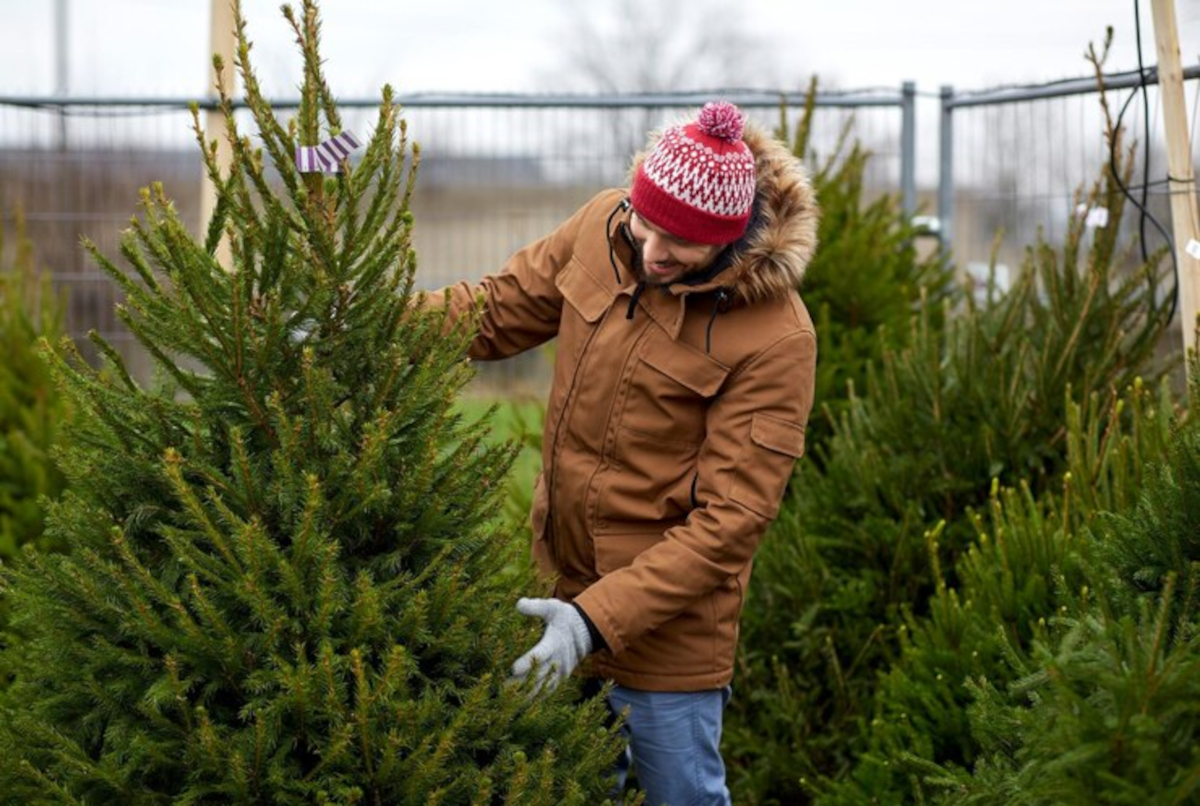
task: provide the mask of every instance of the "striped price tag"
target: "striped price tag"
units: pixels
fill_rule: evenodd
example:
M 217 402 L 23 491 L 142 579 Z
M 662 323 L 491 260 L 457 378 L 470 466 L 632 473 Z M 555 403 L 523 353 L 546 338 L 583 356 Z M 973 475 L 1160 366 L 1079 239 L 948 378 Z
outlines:
M 351 131 L 345 131 L 340 134 L 323 142 L 316 146 L 297 146 L 295 156 L 296 169 L 303 173 L 316 173 L 331 174 L 340 172 L 340 167 L 354 149 L 358 148 L 361 144 Z

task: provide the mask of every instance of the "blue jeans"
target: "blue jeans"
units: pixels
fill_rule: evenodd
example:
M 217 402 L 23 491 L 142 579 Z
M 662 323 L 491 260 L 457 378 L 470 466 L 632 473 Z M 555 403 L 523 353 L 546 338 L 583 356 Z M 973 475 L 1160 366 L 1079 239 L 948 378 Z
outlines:
M 697 692 L 647 692 L 614 685 L 609 696 L 609 707 L 617 714 L 629 708 L 623 731 L 630 742 L 617 768 L 617 792 L 623 786 L 631 761 L 635 765 L 639 784 L 646 793 L 645 806 L 730 806 L 730 795 L 725 783 L 725 770 L 719 749 L 722 725 L 722 713 L 731 693 L 731 688 Z

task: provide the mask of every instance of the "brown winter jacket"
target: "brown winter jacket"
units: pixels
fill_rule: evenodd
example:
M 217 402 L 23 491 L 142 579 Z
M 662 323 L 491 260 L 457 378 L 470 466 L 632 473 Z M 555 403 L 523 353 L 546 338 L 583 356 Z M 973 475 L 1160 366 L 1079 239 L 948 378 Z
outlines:
M 608 646 L 592 656 L 584 672 L 647 691 L 692 691 L 722 687 L 732 679 L 739 618 L 756 546 L 777 510 L 795 461 L 804 450 L 804 430 L 813 402 L 816 341 L 812 323 L 796 289 L 816 245 L 817 206 L 802 167 L 781 144 L 748 125 L 745 138 L 755 156 L 758 174 L 755 212 L 746 236 L 722 255 L 705 278 L 639 290 L 637 262 L 627 228 L 629 214 L 625 190 L 601 192 L 550 235 L 515 254 L 500 273 L 473 287 L 463 282 L 448 290 L 455 316 L 481 299 L 480 328 L 469 353 L 479 361 L 506 358 L 557 337 L 556 361 L 546 417 L 543 446 L 544 471 L 536 483 L 532 513 L 533 551 L 540 568 L 556 580 L 554 595 L 583 609 Z

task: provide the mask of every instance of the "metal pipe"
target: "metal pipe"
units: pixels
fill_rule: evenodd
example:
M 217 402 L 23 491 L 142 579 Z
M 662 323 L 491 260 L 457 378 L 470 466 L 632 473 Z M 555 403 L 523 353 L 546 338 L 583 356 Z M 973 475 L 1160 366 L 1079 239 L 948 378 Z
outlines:
M 478 108 L 516 107 L 533 108 L 609 108 L 642 107 L 684 108 L 696 106 L 715 97 L 722 97 L 749 108 L 774 108 L 783 103 L 793 107 L 805 103 L 804 93 L 755 90 L 714 90 L 689 93 L 641 93 L 596 95 L 556 94 L 537 95 L 486 93 L 417 93 L 396 98 L 402 106 L 433 108 L 473 107 Z M 193 103 L 206 110 L 217 107 L 214 100 L 177 97 L 129 97 L 115 96 L 71 97 L 64 94 L 60 93 L 49 96 L 0 96 L 0 105 L 27 107 L 164 107 L 186 109 Z M 1095 76 L 1026 87 L 1015 87 L 956 94 L 950 103 L 955 108 L 1020 102 L 1094 93 L 1098 89 Z M 879 90 L 847 93 L 817 93 L 817 106 L 852 108 L 871 107 L 902 107 L 906 102 L 903 91 L 899 94 Z M 1142 83 L 1138 72 L 1106 74 L 1103 78 L 1105 89 L 1129 89 Z M 339 98 L 339 105 L 346 108 L 372 108 L 378 105 L 379 98 Z M 299 98 L 267 99 L 273 107 L 284 109 L 299 107 Z M 1184 69 L 1184 80 L 1200 79 L 1200 64 Z M 1158 84 L 1157 71 L 1148 68 L 1145 84 Z M 245 101 L 235 98 L 234 107 L 245 108 Z
M 902 85 L 901 102 L 902 116 L 900 182 L 901 180 L 902 209 L 909 219 L 916 213 L 916 172 L 915 168 L 916 152 L 916 82 L 906 81 Z
M 56 0 L 54 8 L 55 43 L 55 94 L 64 98 L 69 92 L 69 56 L 68 17 L 68 0 Z M 58 144 L 60 150 L 65 151 L 68 145 L 67 118 L 64 110 L 60 107 L 58 118 Z
M 953 240 L 953 215 L 954 193 L 953 160 L 953 112 L 955 99 L 953 85 L 942 85 L 940 93 L 941 111 L 939 133 L 939 173 L 938 212 L 939 220 L 938 233 L 943 249 L 950 250 Z
M 677 94 L 579 95 L 462 94 L 429 93 L 397 97 L 395 101 L 406 108 L 500 108 L 641 108 L 646 107 L 685 108 L 698 106 L 717 96 L 749 108 L 778 108 L 781 103 L 798 107 L 805 103 L 804 93 L 714 93 Z M 89 97 L 45 96 L 0 96 L 0 105 L 26 107 L 162 107 L 186 109 L 195 103 L 202 111 L 217 108 L 217 101 L 204 98 L 104 96 Z M 817 106 L 854 108 L 871 107 L 898 107 L 902 99 L 896 94 L 853 94 L 817 93 Z M 380 98 L 338 98 L 338 106 L 344 108 L 376 108 L 380 102 Z M 281 109 L 298 108 L 300 98 L 267 99 L 272 107 Z M 234 108 L 246 108 L 245 100 L 233 99 Z
M 1072 96 L 1097 92 L 1097 81 L 1094 76 L 1029 87 L 1013 87 L 960 94 L 953 99 L 952 105 L 957 108 L 976 106 L 1005 104 Z M 1103 76 L 1104 89 L 1108 90 L 1133 88 L 1143 83 L 1137 71 Z M 1193 65 L 1183 71 L 1184 80 L 1200 78 L 1200 65 Z M 1157 68 L 1148 68 L 1145 83 L 1149 85 L 1158 85 Z

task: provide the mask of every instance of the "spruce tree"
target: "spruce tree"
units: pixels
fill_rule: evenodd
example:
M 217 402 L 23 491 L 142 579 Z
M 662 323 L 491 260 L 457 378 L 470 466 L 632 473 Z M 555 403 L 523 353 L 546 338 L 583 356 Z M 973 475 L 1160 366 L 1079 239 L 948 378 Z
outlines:
M 1106 434 L 1095 453 L 1108 469 L 1108 493 L 1124 487 L 1124 494 L 1071 501 L 1077 480 L 1096 477 L 1074 472 L 1060 506 L 1021 505 L 1011 499 L 994 505 L 989 531 L 965 571 L 955 610 L 972 635 L 938 659 L 928 650 L 954 636 L 934 617 L 918 623 L 902 664 L 893 670 L 879 697 L 885 723 L 907 704 L 920 720 L 932 713 L 918 693 L 936 690 L 919 680 L 938 664 L 946 673 L 940 688 L 951 707 L 942 711 L 969 730 L 955 737 L 970 751 L 968 757 L 931 748 L 936 725 L 894 725 L 875 734 L 893 734 L 826 803 L 862 803 L 887 791 L 895 802 L 1051 806 L 1105 804 L 1195 803 L 1200 801 L 1200 422 L 1200 384 L 1193 384 L 1189 412 L 1175 419 L 1133 417 L 1138 429 Z M 1023 607 L 996 612 L 995 607 L 1017 592 Z M 1054 552 L 1055 562 L 1035 563 L 1029 549 Z M 1027 596 L 1041 578 L 1051 583 L 1043 593 Z
M 112 347 L 93 335 L 108 371 L 93 370 L 64 343 L 54 367 L 82 413 L 64 462 L 72 488 L 50 511 L 47 531 L 70 547 L 68 555 L 34 554 L 2 577 L 17 622 L 33 635 L 0 725 L 0 802 L 8 804 L 590 804 L 602 801 L 616 746 L 599 701 L 571 703 L 570 692 L 539 699 L 506 683 L 507 668 L 537 632 L 515 615 L 511 536 L 498 530 L 499 496 L 513 450 L 485 442 L 483 426 L 455 416 L 452 403 L 471 373 L 464 356 L 471 332 L 414 303 L 411 199 L 419 157 L 388 87 L 360 161 L 329 177 L 297 172 L 294 151 L 340 133 L 344 126 L 322 72 L 316 3 L 304 2 L 301 12 L 283 8 L 303 52 L 304 78 L 299 112 L 284 124 L 268 107 L 252 67 L 244 19 L 235 2 L 240 74 L 257 139 L 239 133 L 222 63 L 215 63 L 234 162 L 223 174 L 193 112 L 204 162 L 218 192 L 216 214 L 202 242 L 194 238 L 159 185 L 142 192 L 141 212 L 121 241 L 127 272 L 88 243 L 92 256 L 125 292 L 121 318 L 157 362 L 161 377 L 148 387 L 135 382 Z M 233 265 L 221 266 L 214 257 L 220 238 L 229 238 Z
M 818 84 L 814 76 L 794 125 L 789 124 L 787 107 L 782 108 L 776 136 L 789 145 L 794 155 L 811 167 L 811 179 L 821 212 L 818 231 L 818 248 L 806 270 L 801 293 L 815 321 L 821 345 L 814 393 L 821 409 L 810 421 L 806 434 L 806 462 L 824 463 L 833 423 L 843 414 L 855 389 L 863 390 L 870 365 L 879 361 L 886 349 L 897 349 L 909 341 L 911 313 L 921 306 L 937 309 L 938 303 L 955 295 L 952 266 L 944 249 L 923 250 L 918 247 L 919 231 L 894 194 L 883 193 L 872 196 L 866 184 L 866 172 L 874 155 L 853 136 L 853 120 L 847 121 L 829 154 L 818 153 L 811 143 Z
M 43 551 L 58 548 L 44 533 L 45 501 L 59 497 L 66 479 L 52 458 L 72 411 L 52 380 L 49 366 L 38 350 L 38 338 L 59 338 L 63 331 L 64 300 L 55 292 L 49 274 L 39 275 L 33 260 L 32 246 L 25 234 L 23 215 L 16 213 L 15 247 L 10 255 L 5 249 L 3 228 L 0 232 L 0 292 L 0 378 L 0 565 L 17 562 L 24 546 L 36 546 Z M 9 628 L 7 599 L 0 592 L 0 693 L 8 687 L 13 672 L 3 655 L 4 649 L 21 641 Z
M 65 399 L 53 385 L 48 364 L 38 352 L 38 338 L 59 339 L 63 332 L 64 304 L 55 292 L 49 275 L 39 275 L 34 264 L 31 245 L 24 231 L 23 217 L 17 213 L 15 250 L 7 256 L 2 229 L 0 233 L 0 278 L 0 352 L 5 358 L 0 364 L 0 561 L 11 561 L 21 546 L 42 539 L 44 514 L 40 497 L 58 497 L 65 482 L 50 456 L 70 413 Z
M 953 587 L 958 560 L 978 539 L 974 513 L 988 509 L 994 485 L 1029 489 L 1034 498 L 1059 489 L 1068 466 L 1068 406 L 1097 394 L 1103 399 L 1143 378 L 1153 387 L 1164 370 L 1154 354 L 1170 313 L 1156 298 L 1165 273 L 1162 249 L 1140 263 L 1119 242 L 1124 200 L 1117 179 L 1128 185 L 1130 166 L 1119 132 L 1110 122 L 1107 132 L 1115 163 L 1076 200 L 1110 210 L 1109 227 L 1089 232 L 1081 219 L 1072 222 L 1061 244 L 1040 238 L 1027 248 L 1020 274 L 1007 294 L 991 289 L 980 305 L 965 297 L 962 307 L 923 308 L 913 316 L 908 344 L 885 348 L 835 423 L 823 464 L 802 463 L 775 526 L 756 558 L 755 573 L 742 622 L 742 696 L 732 703 L 726 743 L 739 793 L 746 803 L 805 803 L 830 782 L 844 778 L 871 747 L 871 727 L 882 677 L 903 651 L 900 628 L 907 612 L 926 617 L 943 574 Z
M 927 546 L 937 578 L 936 591 L 924 608 L 903 607 L 898 656 L 878 681 L 867 746 L 849 775 L 818 801 L 829 806 L 858 804 L 879 796 L 896 803 L 920 803 L 938 794 L 954 799 L 938 784 L 980 764 L 994 751 L 998 736 L 1011 743 L 1011 715 L 1024 709 L 1030 685 L 1049 648 L 1064 637 L 1066 622 L 1093 619 L 1103 577 L 1085 557 L 1093 547 L 1085 534 L 1113 516 L 1107 513 L 1131 510 L 1139 500 L 1153 463 L 1162 459 L 1175 438 L 1175 404 L 1164 381 L 1155 395 L 1138 383 L 1121 397 L 1107 400 L 1094 394 L 1085 405 L 1069 404 L 1067 425 L 1068 467 L 1060 489 L 1043 491 L 1036 499 L 1028 488 L 994 488 L 988 507 L 971 517 L 978 536 L 952 568 L 940 569 L 935 535 Z M 990 693 L 985 715 L 976 699 L 981 685 Z

